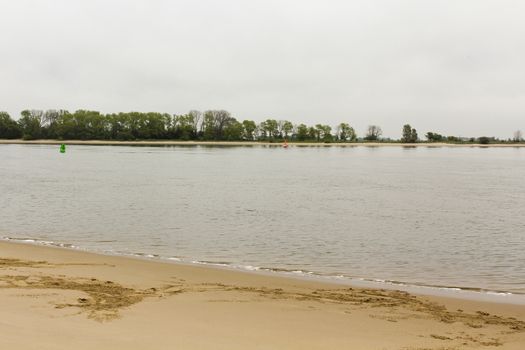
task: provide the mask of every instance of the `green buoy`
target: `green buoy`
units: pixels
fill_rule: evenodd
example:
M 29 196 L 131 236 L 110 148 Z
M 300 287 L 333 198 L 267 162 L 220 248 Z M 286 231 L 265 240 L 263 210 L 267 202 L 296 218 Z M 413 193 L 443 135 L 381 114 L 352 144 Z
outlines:
M 66 149 L 66 148 L 65 144 L 61 144 L 60 147 L 60 153 L 65 153 Z

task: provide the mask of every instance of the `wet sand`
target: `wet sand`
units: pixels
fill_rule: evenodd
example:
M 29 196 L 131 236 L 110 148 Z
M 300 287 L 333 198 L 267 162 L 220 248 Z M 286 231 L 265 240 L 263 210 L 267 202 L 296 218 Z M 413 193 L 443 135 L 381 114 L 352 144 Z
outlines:
M 270 276 L 214 268 L 94 254 L 72 250 L 0 241 L 0 348 L 7 349 L 250 349 L 523 349 L 525 344 L 525 306 L 436 297 L 418 296 L 394 290 L 364 289 L 276 276 Z
M 10 140 L 0 139 L 0 144 L 32 144 L 59 145 L 63 143 L 69 145 L 101 145 L 144 146 L 239 146 L 268 146 L 281 147 L 283 143 L 279 142 L 238 141 L 171 141 L 167 140 L 155 141 L 119 141 L 97 140 Z M 388 142 L 365 142 L 333 143 L 299 142 L 288 142 L 288 146 L 295 147 L 355 147 L 359 146 L 372 147 L 378 147 L 382 146 L 387 147 L 484 147 L 525 147 L 525 143 L 514 144 L 510 143 L 498 144 L 466 144 L 444 143 L 410 143 Z

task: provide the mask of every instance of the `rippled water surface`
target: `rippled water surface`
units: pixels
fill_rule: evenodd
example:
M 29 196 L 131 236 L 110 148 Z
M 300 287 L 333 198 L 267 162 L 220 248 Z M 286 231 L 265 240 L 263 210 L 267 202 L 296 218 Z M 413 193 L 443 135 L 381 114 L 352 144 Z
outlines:
M 87 249 L 128 254 L 139 253 L 248 266 L 310 271 L 323 274 L 390 280 L 429 285 L 469 287 L 525 293 L 525 149 L 507 148 L 443 148 L 349 147 L 345 148 L 183 147 L 69 146 L 66 154 L 59 154 L 58 146 L 36 145 L 0 145 L 0 236 L 67 243 Z

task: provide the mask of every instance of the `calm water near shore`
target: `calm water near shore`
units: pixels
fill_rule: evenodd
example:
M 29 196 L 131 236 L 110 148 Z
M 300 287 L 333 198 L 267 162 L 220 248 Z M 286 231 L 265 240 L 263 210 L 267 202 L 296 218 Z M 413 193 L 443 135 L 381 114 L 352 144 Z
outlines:
M 60 153 L 57 145 L 0 145 L 0 236 L 66 244 L 90 250 L 123 254 L 149 254 L 186 261 L 216 262 L 250 269 L 263 268 L 310 272 L 325 275 L 396 281 L 412 284 L 465 287 L 525 294 L 525 149 L 507 148 L 447 148 L 355 147 L 344 148 L 216 147 L 179 147 L 70 146 L 65 154 Z

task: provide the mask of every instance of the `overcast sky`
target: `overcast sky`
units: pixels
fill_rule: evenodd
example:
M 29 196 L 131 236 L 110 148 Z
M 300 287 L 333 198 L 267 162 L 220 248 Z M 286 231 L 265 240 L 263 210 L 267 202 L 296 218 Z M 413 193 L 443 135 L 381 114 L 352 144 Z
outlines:
M 423 135 L 426 131 L 465 136 L 491 135 L 507 138 L 517 129 L 525 130 L 525 1 L 497 0 L 365 0 L 359 1 L 257 0 L 0 0 L 0 107 L 17 119 L 21 109 L 92 109 L 104 112 L 132 111 L 154 111 L 180 114 L 192 109 L 227 109 L 239 120 L 287 119 L 296 122 L 335 124 L 348 121 L 361 136 L 369 124 L 381 125 L 385 136 L 397 138 L 404 123 L 410 123 Z

